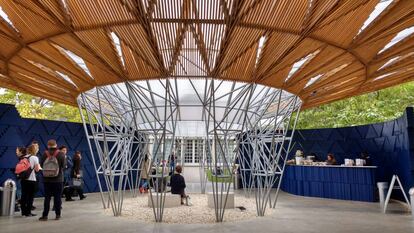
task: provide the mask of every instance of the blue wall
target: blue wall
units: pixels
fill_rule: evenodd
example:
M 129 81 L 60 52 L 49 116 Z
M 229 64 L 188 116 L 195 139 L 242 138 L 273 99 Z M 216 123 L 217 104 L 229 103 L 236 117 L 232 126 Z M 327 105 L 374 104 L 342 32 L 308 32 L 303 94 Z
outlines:
M 405 114 L 397 120 L 371 125 L 330 129 L 297 130 L 294 139 L 292 154 L 298 149 L 303 150 L 306 155 L 312 152 L 316 153 L 320 159 L 324 159 L 328 152 L 334 153 L 339 163 L 343 163 L 344 158 L 356 159 L 363 150 L 370 153 L 373 165 L 378 166 L 377 181 L 390 181 L 392 174 L 398 174 L 406 190 L 413 186 L 414 176 L 414 117 L 412 108 L 407 108 Z M 7 179 L 15 176 L 11 171 L 17 162 L 14 149 L 18 146 L 27 146 L 34 140 L 38 140 L 41 146 L 40 151 L 44 151 L 48 139 L 56 139 L 59 145 L 68 145 L 70 157 L 77 150 L 81 151 L 83 155 L 85 190 L 89 192 L 98 192 L 98 187 L 92 162 L 82 124 L 43 120 L 25 119 L 21 118 L 13 105 L 0 104 L 0 185 Z
M 16 146 L 28 146 L 34 140 L 39 141 L 40 147 L 40 152 L 44 152 L 48 139 L 56 139 L 59 145 L 66 145 L 68 148 L 68 155 L 73 156 L 74 152 L 78 150 L 83 154 L 82 158 L 84 182 L 84 188 L 86 192 L 98 192 L 99 190 L 97 183 L 92 161 L 82 124 L 43 120 L 27 119 L 21 118 L 19 114 L 13 105 L 0 104 L 0 184 L 2 185 L 6 179 L 15 177 L 11 169 L 15 167 L 17 160 L 15 153 Z M 40 186 L 40 195 L 42 195 L 42 186 Z
M 385 181 L 390 182 L 392 175 L 397 174 L 401 180 L 406 191 L 414 185 L 414 153 L 413 149 L 414 145 L 414 125 L 413 108 L 407 108 L 403 116 L 395 120 L 377 124 L 349 127 L 329 129 L 323 129 L 301 130 L 296 131 L 294 138 L 294 144 L 291 156 L 292 157 L 297 149 L 301 149 L 307 155 L 313 152 L 317 154 L 318 159 L 325 160 L 327 153 L 333 153 L 340 164 L 344 163 L 344 158 L 357 159 L 362 151 L 367 151 L 370 155 L 372 161 L 372 165 L 378 166 L 377 173 L 377 181 Z

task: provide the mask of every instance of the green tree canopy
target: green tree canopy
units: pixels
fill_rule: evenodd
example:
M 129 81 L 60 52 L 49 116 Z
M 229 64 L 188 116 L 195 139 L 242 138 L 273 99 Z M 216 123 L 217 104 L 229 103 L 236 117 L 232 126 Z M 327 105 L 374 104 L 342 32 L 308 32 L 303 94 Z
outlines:
M 27 118 L 31 118 L 53 120 L 73 122 L 81 122 L 81 119 L 78 108 L 50 101 L 39 97 L 35 97 L 28 94 L 21 93 L 11 90 L 5 89 L 1 89 L 0 96 L 0 103 L 14 104 L 16 108 L 22 117 Z
M 407 106 L 411 106 L 414 102 L 414 83 L 407 83 L 401 85 L 362 95 L 349 98 L 314 108 L 301 111 L 298 123 L 297 128 L 301 129 L 320 128 L 333 128 L 360 125 L 377 123 L 391 120 L 401 116 Z

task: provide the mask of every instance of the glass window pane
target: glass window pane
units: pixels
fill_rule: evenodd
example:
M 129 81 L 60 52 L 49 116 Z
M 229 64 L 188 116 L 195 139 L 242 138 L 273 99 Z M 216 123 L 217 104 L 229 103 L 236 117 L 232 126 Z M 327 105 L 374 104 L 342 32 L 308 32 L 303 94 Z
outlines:
M 198 163 L 199 163 L 201 158 L 202 158 L 204 149 L 204 140 L 202 139 L 197 139 L 195 142 L 195 161 L 193 162 Z
M 193 163 L 193 140 L 184 140 L 184 163 Z

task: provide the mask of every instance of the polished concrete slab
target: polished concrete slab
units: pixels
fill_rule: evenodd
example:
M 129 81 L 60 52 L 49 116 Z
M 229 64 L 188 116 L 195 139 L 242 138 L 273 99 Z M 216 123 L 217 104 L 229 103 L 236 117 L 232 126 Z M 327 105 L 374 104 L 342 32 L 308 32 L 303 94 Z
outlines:
M 144 223 L 133 219 L 109 216 L 103 212 L 99 194 L 89 194 L 88 198 L 82 201 L 66 202 L 63 205 L 62 219 L 58 221 L 39 222 L 37 217 L 31 218 L 24 218 L 20 216 L 8 217 L 0 217 L 0 233 L 36 232 L 49 233 L 79 232 L 102 233 L 109 232 L 113 233 L 122 232 L 146 232 L 159 233 L 178 232 L 182 233 L 189 232 L 193 233 L 204 232 L 224 233 L 237 232 L 261 233 L 280 232 L 327 232 L 332 233 L 339 232 L 392 233 L 403 233 L 414 232 L 414 219 L 406 209 L 399 203 L 391 203 L 390 210 L 387 214 L 381 213 L 378 203 L 353 202 L 314 198 L 308 198 L 282 193 L 280 197 L 276 211 L 270 216 L 232 223 L 206 224 L 158 224 Z M 42 199 L 36 199 L 35 204 L 39 209 L 33 212 L 40 215 L 42 207 Z M 54 219 L 54 212 L 49 217 Z

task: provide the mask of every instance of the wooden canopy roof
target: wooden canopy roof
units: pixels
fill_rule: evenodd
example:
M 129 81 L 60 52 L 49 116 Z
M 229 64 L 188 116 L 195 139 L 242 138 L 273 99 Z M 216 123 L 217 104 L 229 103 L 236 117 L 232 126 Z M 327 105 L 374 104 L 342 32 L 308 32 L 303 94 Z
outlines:
M 414 0 L 222 0 L 0 0 L 0 86 L 65 103 L 75 105 L 77 96 L 93 87 L 131 80 L 155 79 L 169 77 L 208 77 L 246 82 L 253 82 L 283 89 L 300 96 L 307 108 L 410 81 L 414 78 L 414 38 L 411 34 L 414 30 Z

